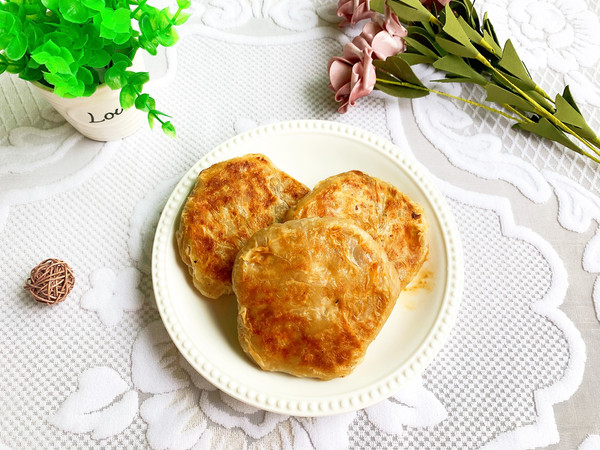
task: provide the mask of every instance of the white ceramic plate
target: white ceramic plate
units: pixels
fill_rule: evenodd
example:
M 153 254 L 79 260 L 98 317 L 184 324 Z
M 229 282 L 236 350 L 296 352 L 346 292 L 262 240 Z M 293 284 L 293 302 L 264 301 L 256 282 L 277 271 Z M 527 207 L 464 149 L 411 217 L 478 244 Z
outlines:
M 317 121 L 293 121 L 264 126 L 232 138 L 212 151 L 194 165 L 177 185 L 167 203 L 159 222 L 154 244 L 152 262 L 153 283 L 157 304 L 165 326 L 178 349 L 196 370 L 219 389 L 244 402 L 269 411 L 298 416 L 320 416 L 360 409 L 390 396 L 410 378 L 423 369 L 441 347 L 454 321 L 462 291 L 462 253 L 454 221 L 442 196 L 421 167 L 401 150 L 387 141 L 368 132 L 335 122 Z M 213 301 L 202 297 L 194 288 L 187 270 L 179 258 L 175 237 L 180 211 L 201 170 L 217 162 L 248 153 L 264 153 L 277 166 L 310 187 L 328 176 L 355 168 L 392 183 L 424 207 L 429 224 L 430 257 L 421 272 L 427 276 L 421 283 L 423 287 L 409 289 L 402 294 L 394 310 L 377 338 L 370 346 L 363 362 L 347 377 L 326 381 L 298 378 L 286 374 L 262 371 L 242 351 L 237 340 L 236 318 L 237 306 L 234 295 Z

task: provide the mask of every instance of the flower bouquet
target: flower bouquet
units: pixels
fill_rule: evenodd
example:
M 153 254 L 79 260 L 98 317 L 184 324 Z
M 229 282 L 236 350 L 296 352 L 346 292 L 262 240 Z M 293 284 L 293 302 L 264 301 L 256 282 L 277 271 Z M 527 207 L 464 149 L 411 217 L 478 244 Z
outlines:
M 179 39 L 174 27 L 184 23 L 190 15 L 184 12 L 191 4 L 190 0 L 177 0 L 177 10 L 173 13 L 167 8 L 159 9 L 141 0 L 0 0 L 0 73 L 7 72 L 33 83 L 78 130 L 74 111 L 85 118 L 84 128 L 114 120 L 123 110 L 133 107 L 146 113 L 150 126 L 158 120 L 164 133 L 175 137 L 175 129 L 172 123 L 164 118 L 169 116 L 156 109 L 155 100 L 142 89 L 150 79 L 148 71 L 134 70 L 134 61 L 139 49 L 155 56 L 159 46 L 170 47 Z M 101 96 L 103 101 L 111 95 L 115 96 L 117 105 L 107 106 L 100 112 L 90 112 L 88 98 Z M 60 99 L 77 99 L 81 102 L 65 100 L 68 106 L 61 106 Z
M 509 118 L 515 122 L 514 127 L 557 142 L 595 161 L 600 163 L 600 140 L 587 123 L 567 86 L 562 93 L 552 97 L 535 83 L 510 40 L 501 45 L 486 13 L 481 21 L 470 0 L 338 0 L 338 14 L 342 19 L 340 27 L 368 19 L 360 34 L 344 46 L 343 57 L 333 57 L 329 63 L 330 88 L 335 92 L 336 101 L 341 102 L 339 112 L 344 113 L 360 98 L 370 94 L 375 89 L 396 97 L 417 98 L 433 93 L 461 100 Z M 473 83 L 482 86 L 487 95 L 486 101 L 497 104 L 501 109 L 448 94 L 425 86 L 411 68 L 417 64 L 429 64 L 446 75 L 437 82 Z

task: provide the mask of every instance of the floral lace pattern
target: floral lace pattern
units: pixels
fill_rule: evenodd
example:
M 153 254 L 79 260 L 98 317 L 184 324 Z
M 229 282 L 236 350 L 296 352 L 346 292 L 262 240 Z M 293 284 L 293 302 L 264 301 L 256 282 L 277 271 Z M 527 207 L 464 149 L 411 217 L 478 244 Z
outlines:
M 456 217 L 469 217 L 459 225 L 466 250 L 466 297 L 451 339 L 427 370 L 389 399 L 360 411 L 318 419 L 283 416 L 253 408 L 217 390 L 192 369 L 172 343 L 153 304 L 150 268 L 152 240 L 160 212 L 175 183 L 191 164 L 224 139 L 259 124 L 302 117 L 342 121 L 366 128 L 404 147 L 403 113 L 397 101 L 375 95 L 344 116 L 338 116 L 327 83 L 326 63 L 350 39 L 336 28 L 335 1 L 205 0 L 193 3 L 195 13 L 177 49 L 160 56 L 166 82 L 159 85 L 165 110 L 181 110 L 182 133 L 177 143 L 144 131 L 122 142 L 103 144 L 82 139 L 19 80 L 0 76 L 0 168 L 0 193 L 0 254 L 12 255 L 0 277 L 0 289 L 8 299 L 0 336 L 6 368 L 0 379 L 6 397 L 0 417 L 0 446 L 30 448 L 48 441 L 62 447 L 127 447 L 161 449 L 218 448 L 444 448 L 530 448 L 560 441 L 554 405 L 571 397 L 582 381 L 586 359 L 585 345 L 578 330 L 560 308 L 568 287 L 566 268 L 550 244 L 526 227 L 514 225 L 512 205 L 504 199 L 462 190 L 438 179 Z M 557 223 L 575 233 L 595 232 L 581 255 L 583 269 L 597 277 L 591 299 L 600 321 L 600 204 L 596 174 L 586 163 L 532 140 L 525 142 L 502 121 L 492 122 L 479 113 L 448 100 L 431 96 L 411 102 L 414 118 L 425 138 L 457 169 L 487 180 L 502 180 L 516 187 L 525 201 L 541 205 L 558 199 Z M 570 82 L 576 96 L 585 97 L 587 111 L 600 104 L 600 91 L 595 82 L 600 51 L 598 7 L 582 0 L 487 0 L 476 5 L 490 12 L 501 36 L 511 36 L 533 70 L 544 71 L 544 83 Z M 22 276 L 49 252 L 60 254 L 76 268 L 77 283 L 69 299 L 53 310 L 35 309 L 21 292 Z M 257 77 L 248 77 L 244 70 L 227 74 L 206 55 L 227 53 Z M 593 435 L 579 448 L 590 448 L 598 440 Z M 217 88 L 226 76 L 232 92 Z M 40 335 L 51 337 L 42 349 L 37 343 Z M 444 85 L 452 94 L 465 88 Z M 424 71 L 421 76 L 435 80 L 435 73 Z M 257 89 L 269 83 L 268 96 Z M 590 122 L 598 127 L 598 114 Z

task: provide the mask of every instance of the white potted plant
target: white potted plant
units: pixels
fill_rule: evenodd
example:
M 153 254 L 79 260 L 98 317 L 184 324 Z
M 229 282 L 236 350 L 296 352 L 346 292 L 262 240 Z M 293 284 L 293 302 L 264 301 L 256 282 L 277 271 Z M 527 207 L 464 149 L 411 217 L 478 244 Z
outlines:
M 0 74 L 4 72 L 12 73 L 29 82 L 82 134 L 92 139 L 103 141 L 120 139 L 136 131 L 147 117 L 151 128 L 157 120 L 165 134 L 175 137 L 175 129 L 168 116 L 156 108 L 154 99 L 142 89 L 149 80 L 149 73 L 143 71 L 141 52 L 155 55 L 159 46 L 170 47 L 179 40 L 175 28 L 185 22 L 190 16 L 184 11 L 190 7 L 190 0 L 177 0 L 177 10 L 173 13 L 168 8 L 160 9 L 148 4 L 146 0 L 30 0 L 26 2 L 15 0 L 0 0 Z

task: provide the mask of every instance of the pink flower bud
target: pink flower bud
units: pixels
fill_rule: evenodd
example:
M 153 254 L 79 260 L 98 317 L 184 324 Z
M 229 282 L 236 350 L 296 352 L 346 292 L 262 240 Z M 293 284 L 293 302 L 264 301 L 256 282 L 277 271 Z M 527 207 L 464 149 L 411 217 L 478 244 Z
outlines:
M 353 25 L 361 20 L 371 18 L 375 13 L 370 10 L 369 0 L 338 0 L 338 10 L 337 15 L 343 18 L 339 25 L 343 27 L 347 25 Z
M 357 99 L 364 97 L 370 94 L 374 87 L 376 79 L 376 72 L 373 65 L 372 50 L 369 46 L 362 48 L 351 42 L 345 45 L 343 57 L 335 57 L 330 60 L 328 65 L 328 69 L 330 80 L 330 87 L 335 93 L 335 100 L 343 104 L 337 109 L 341 113 L 347 112 L 349 106 L 354 106 Z
M 393 56 L 405 51 L 405 44 L 403 38 L 407 35 L 407 31 L 400 23 L 396 15 L 390 11 L 386 11 L 385 18 L 378 17 L 373 19 L 363 27 L 361 34 L 354 41 L 360 41 L 363 46 L 372 46 L 374 58 L 384 60 L 389 56 Z

